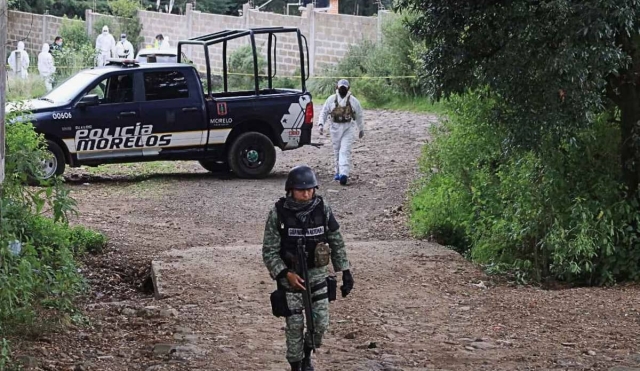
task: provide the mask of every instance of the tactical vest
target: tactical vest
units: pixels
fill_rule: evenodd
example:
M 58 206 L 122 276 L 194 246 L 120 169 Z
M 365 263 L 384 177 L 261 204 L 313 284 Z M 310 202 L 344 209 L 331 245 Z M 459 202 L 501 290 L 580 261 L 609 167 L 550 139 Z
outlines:
M 331 118 L 334 123 L 347 123 L 351 122 L 354 117 L 354 113 L 350 103 L 350 94 L 347 98 L 346 105 L 343 107 L 338 104 L 338 93 L 335 96 L 335 108 L 331 112 Z
M 280 255 L 288 268 L 292 269 L 296 254 L 298 239 L 302 237 L 303 225 L 301 221 L 297 218 L 294 211 L 284 208 L 285 198 L 281 198 L 276 204 L 276 208 L 278 212 L 278 226 L 281 238 L 281 242 Z M 324 210 L 324 203 L 320 197 L 320 202 L 311 213 L 307 216 L 306 227 L 305 249 L 307 253 L 307 268 L 315 268 L 315 249 L 318 243 L 327 242 L 326 217 Z

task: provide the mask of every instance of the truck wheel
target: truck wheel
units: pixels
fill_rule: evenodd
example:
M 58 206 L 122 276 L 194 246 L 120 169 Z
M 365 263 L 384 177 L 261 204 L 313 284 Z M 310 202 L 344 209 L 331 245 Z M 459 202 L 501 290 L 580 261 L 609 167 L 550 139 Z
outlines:
M 27 181 L 28 185 L 40 185 L 42 181 L 48 180 L 56 176 L 64 174 L 65 168 L 65 157 L 63 151 L 58 144 L 50 140 L 46 140 L 47 148 L 45 157 L 41 162 L 41 171 L 37 176 L 29 175 Z
M 63 151 L 58 144 L 50 140 L 47 140 L 47 146 L 48 148 L 46 152 L 47 156 L 43 159 L 42 164 L 42 174 L 40 178 L 45 180 L 63 174 L 65 170 L 65 157 Z
M 250 178 L 257 179 L 266 177 L 274 167 L 276 159 L 276 152 L 272 142 L 266 135 L 258 132 L 248 132 L 240 135 L 232 144 L 228 154 L 228 162 L 233 172 L 240 178 Z
M 214 173 L 229 172 L 229 166 L 227 163 L 214 161 L 210 160 L 200 160 L 199 162 L 202 167 L 208 171 Z

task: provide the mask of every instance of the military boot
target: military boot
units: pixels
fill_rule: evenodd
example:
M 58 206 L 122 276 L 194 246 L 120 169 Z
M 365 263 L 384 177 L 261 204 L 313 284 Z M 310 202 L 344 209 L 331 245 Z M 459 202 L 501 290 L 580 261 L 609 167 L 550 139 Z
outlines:
M 311 358 L 312 349 L 305 346 L 304 350 L 305 356 L 302 362 L 302 371 L 314 371 L 314 368 L 312 363 Z
M 303 370 L 301 368 L 302 362 L 300 361 L 296 361 L 298 362 L 289 362 L 291 367 L 291 371 L 299 371 Z

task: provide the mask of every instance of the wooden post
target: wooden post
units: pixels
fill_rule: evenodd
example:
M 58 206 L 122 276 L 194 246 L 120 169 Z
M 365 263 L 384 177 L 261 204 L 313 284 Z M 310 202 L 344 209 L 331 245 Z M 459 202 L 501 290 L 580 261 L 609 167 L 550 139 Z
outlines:
M 5 120 L 6 88 L 7 78 L 6 63 L 3 62 L 6 57 L 7 31 L 8 15 L 7 0 L 0 0 L 0 47 L 2 51 L 0 55 L 2 58 L 2 63 L 0 63 L 0 184 L 4 182 L 5 172 Z

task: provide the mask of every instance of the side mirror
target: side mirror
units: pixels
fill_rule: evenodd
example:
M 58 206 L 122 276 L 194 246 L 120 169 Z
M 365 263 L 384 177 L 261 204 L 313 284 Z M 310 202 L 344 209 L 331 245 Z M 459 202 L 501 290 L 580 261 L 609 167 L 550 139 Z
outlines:
M 91 94 L 83 96 L 76 105 L 76 107 L 82 108 L 90 106 L 95 106 L 99 104 L 99 98 L 97 94 Z

